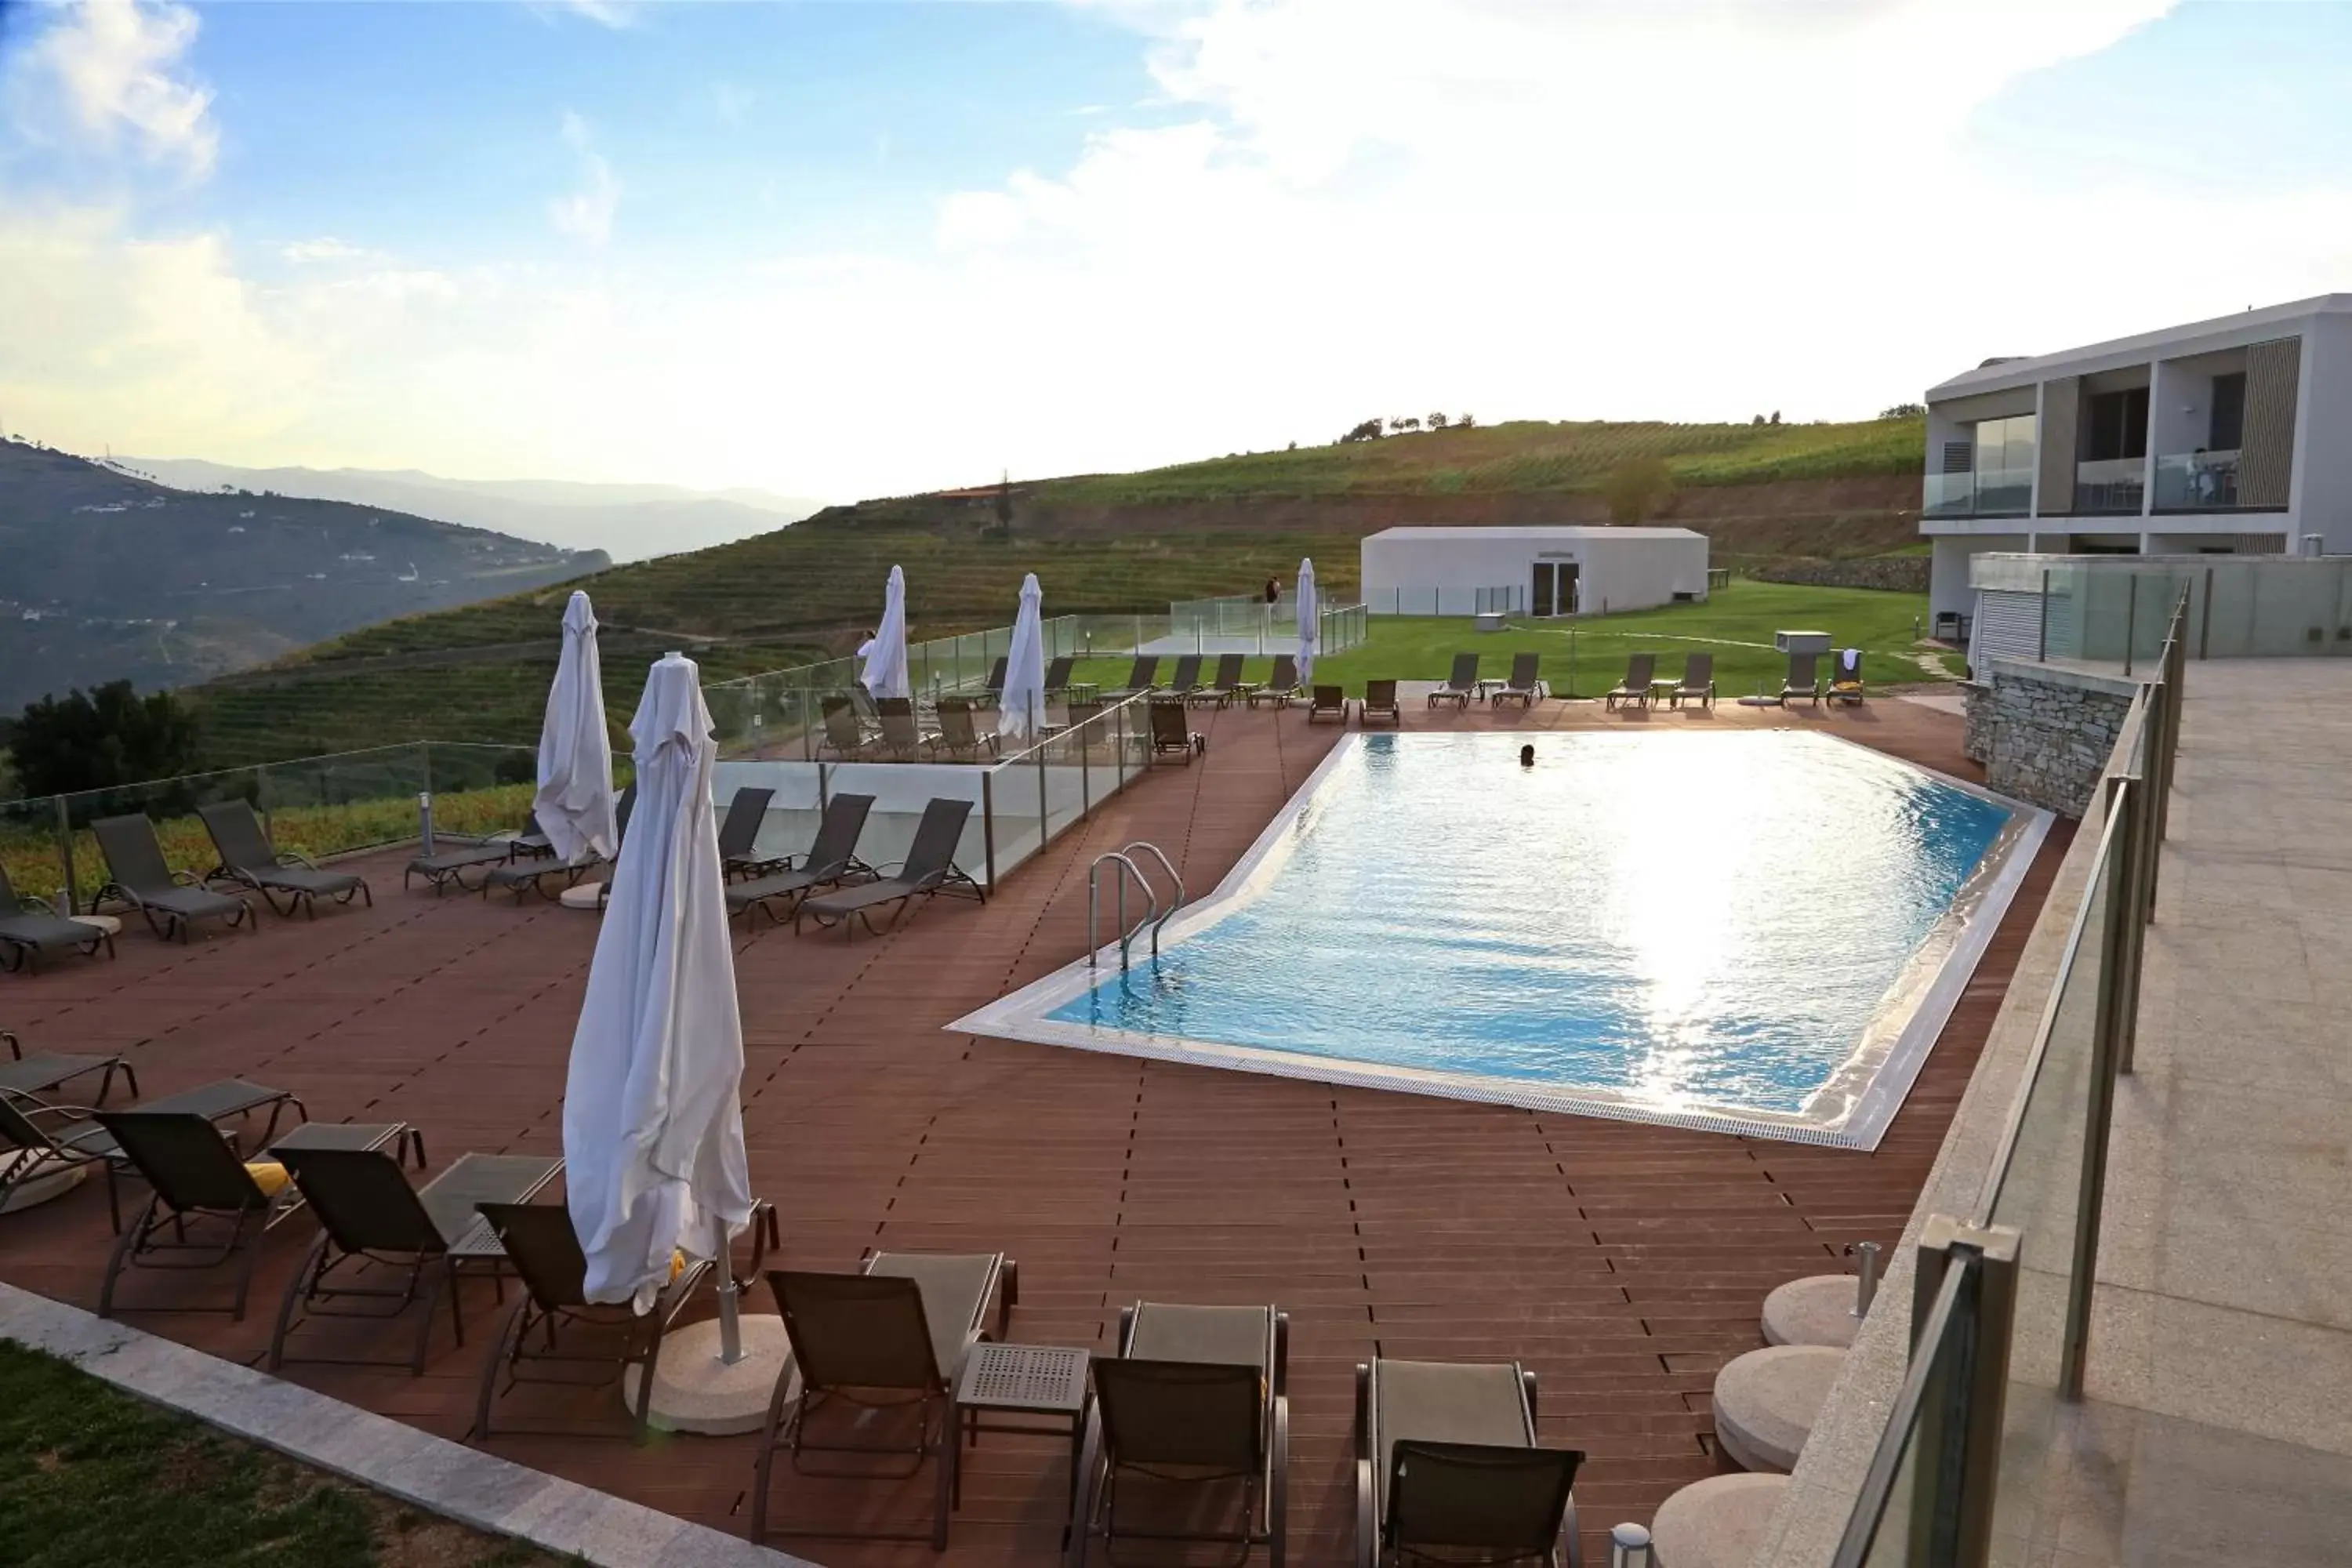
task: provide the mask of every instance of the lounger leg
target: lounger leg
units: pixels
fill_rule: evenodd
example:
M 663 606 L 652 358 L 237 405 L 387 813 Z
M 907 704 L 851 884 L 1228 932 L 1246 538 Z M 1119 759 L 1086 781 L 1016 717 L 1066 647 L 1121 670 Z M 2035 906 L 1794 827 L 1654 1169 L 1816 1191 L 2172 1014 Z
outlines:
M 1286 1561 L 1289 1434 L 1289 1412 L 1286 1395 L 1277 1395 L 1274 1401 L 1273 1422 L 1272 1476 L 1267 1502 L 1267 1529 L 1270 1568 L 1282 1568 Z
M 467 1435 L 469 1441 L 484 1441 L 490 1436 L 492 1409 L 499 1374 L 509 1356 L 520 1352 L 531 1303 L 527 1295 L 509 1319 L 499 1337 L 492 1343 L 478 1394 L 474 1421 Z
M 780 1370 L 762 1429 L 761 1447 L 757 1455 L 748 1538 L 756 1545 L 765 1540 L 768 1504 L 775 1456 L 784 1439 L 782 1428 L 794 1373 L 789 1358 Z
M 249 1211 L 240 1211 L 235 1222 L 230 1246 L 234 1249 L 241 1249 L 243 1254 L 232 1310 L 232 1321 L 242 1322 L 245 1314 L 259 1249 L 258 1237 L 250 1245 L 245 1245 L 244 1231 Z M 249 1212 L 256 1214 L 266 1215 L 266 1210 Z
M 274 1326 L 267 1357 L 267 1369 L 274 1374 L 283 1367 L 285 1344 L 299 1303 L 306 1294 L 315 1274 L 323 1272 L 324 1257 L 331 1239 L 322 1232 L 316 1239 L 287 1285 Z
M 1068 1568 L 1085 1568 L 1099 1480 L 1102 1439 L 1098 1411 L 1090 1407 L 1087 1414 L 1071 1493 L 1072 1498 L 1067 1559 Z
M 1377 1568 L 1381 1551 L 1378 1522 L 1374 1510 L 1374 1458 L 1378 1449 L 1371 1426 L 1371 1367 L 1360 1362 L 1355 1368 L 1354 1468 L 1355 1495 L 1355 1568 Z
M 943 1552 L 947 1548 L 950 1511 L 960 1487 L 958 1426 L 959 1416 L 951 1396 L 942 1415 L 937 1444 L 938 1478 L 931 1545 L 934 1552 Z
M 98 1313 L 101 1319 L 111 1317 L 117 1284 L 139 1242 L 144 1236 L 150 1217 L 160 1199 L 152 1195 L 133 1226 L 126 1231 L 117 1225 L 120 1234 L 110 1252 L 102 1280 Z

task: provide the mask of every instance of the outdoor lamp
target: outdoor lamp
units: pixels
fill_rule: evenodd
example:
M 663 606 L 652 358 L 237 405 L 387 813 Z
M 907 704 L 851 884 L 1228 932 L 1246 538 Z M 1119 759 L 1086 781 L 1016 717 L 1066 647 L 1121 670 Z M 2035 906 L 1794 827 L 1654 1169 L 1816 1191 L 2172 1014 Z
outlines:
M 1612 1531 L 1611 1568 L 1654 1568 L 1654 1557 L 1649 1529 L 1631 1522 L 1616 1525 Z

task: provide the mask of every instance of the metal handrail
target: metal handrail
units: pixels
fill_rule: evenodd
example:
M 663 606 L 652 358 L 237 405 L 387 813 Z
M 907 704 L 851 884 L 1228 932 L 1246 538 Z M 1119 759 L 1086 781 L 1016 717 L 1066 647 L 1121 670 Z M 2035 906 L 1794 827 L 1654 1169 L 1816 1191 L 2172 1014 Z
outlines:
M 1097 965 L 1100 945 L 1098 934 L 1099 878 L 1104 863 L 1114 863 L 1118 869 L 1114 872 L 1118 906 L 1117 921 L 1120 931 L 1119 946 L 1122 971 L 1128 967 L 1130 942 L 1145 922 L 1156 920 L 1160 912 L 1156 892 L 1133 861 L 1121 850 L 1099 855 L 1090 866 L 1088 882 L 1089 906 L 1087 962 L 1090 968 Z M 1145 918 L 1132 930 L 1128 928 L 1124 918 L 1126 884 L 1130 878 L 1142 889 L 1149 905 Z
M 1167 872 L 1174 887 L 1174 894 L 1165 912 L 1157 914 L 1150 926 L 1152 956 L 1156 959 L 1159 952 L 1160 930 L 1185 902 L 1187 894 L 1181 874 L 1160 847 L 1148 841 L 1134 841 L 1123 847 L 1120 852 L 1123 856 L 1132 851 L 1145 851 L 1157 860 Z

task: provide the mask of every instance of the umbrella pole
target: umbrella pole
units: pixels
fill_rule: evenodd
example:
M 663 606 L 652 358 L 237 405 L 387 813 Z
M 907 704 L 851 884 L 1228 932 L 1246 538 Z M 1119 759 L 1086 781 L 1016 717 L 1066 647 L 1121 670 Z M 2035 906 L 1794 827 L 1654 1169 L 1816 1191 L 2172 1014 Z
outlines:
M 719 1362 L 731 1366 L 743 1359 L 739 1312 L 739 1289 L 732 1272 L 730 1249 L 725 1219 L 714 1216 L 714 1255 L 722 1271 L 718 1291 L 719 1310 L 720 1344 Z

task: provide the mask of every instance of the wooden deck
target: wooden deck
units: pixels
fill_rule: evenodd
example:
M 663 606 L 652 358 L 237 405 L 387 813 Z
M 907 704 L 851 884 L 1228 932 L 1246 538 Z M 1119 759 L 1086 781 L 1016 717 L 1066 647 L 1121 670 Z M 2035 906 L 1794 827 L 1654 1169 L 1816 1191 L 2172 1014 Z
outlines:
M 1197 717 L 1212 745 L 1200 763 L 1151 776 L 1014 875 L 986 908 L 940 901 L 890 937 L 854 942 L 762 928 L 738 943 L 747 1048 L 746 1117 L 755 1191 L 776 1204 L 794 1265 L 849 1268 L 868 1247 L 1005 1250 L 1021 1266 L 1014 1339 L 1101 1347 L 1132 1300 L 1276 1302 L 1292 1318 L 1293 1561 L 1337 1564 L 1349 1551 L 1351 1367 L 1372 1354 L 1521 1361 L 1540 1375 L 1544 1439 L 1590 1453 L 1578 1489 L 1588 1560 L 1605 1561 L 1605 1531 L 1717 1468 L 1707 1404 L 1716 1369 L 1758 1342 L 1761 1298 L 1784 1279 L 1838 1268 L 1847 1243 L 1895 1239 L 1939 1144 L 2068 834 L 2054 832 L 1884 1145 L 1873 1155 L 1194 1068 L 943 1033 L 942 1024 L 1082 954 L 1091 855 L 1140 837 L 1165 846 L 1195 889 L 1214 883 L 1337 738 L 1336 727 L 1240 709 Z M 32 1050 L 125 1052 L 150 1096 L 233 1074 L 296 1091 L 325 1120 L 407 1120 L 425 1130 L 436 1169 L 463 1150 L 558 1152 L 564 1064 L 593 939 L 591 919 L 548 905 L 402 892 L 392 855 L 366 861 L 378 902 L 174 946 L 127 931 L 116 963 L 66 962 L 36 977 L 0 975 L 0 1019 Z M 643 1450 L 612 1438 L 499 1437 L 506 1456 L 728 1530 L 747 1518 L 751 1439 L 673 1439 Z M 1066 1506 L 1061 1451 L 1050 1439 L 990 1436 L 970 1454 L 949 1563 L 1049 1562 Z M 1529 720 L 1409 712 L 1407 726 L 1814 726 L 1967 778 L 1957 718 L 1887 699 L 1858 710 L 1604 716 L 1596 704 L 1546 704 Z M 476 1285 L 461 1349 L 441 1325 L 427 1373 L 295 1365 L 289 1377 L 455 1438 L 464 1434 L 485 1349 L 503 1319 Z M 0 1219 L 0 1278 L 64 1300 L 93 1306 L 109 1237 L 97 1182 L 60 1201 Z M 300 1218 L 268 1237 L 247 1321 L 179 1310 L 128 1313 L 131 1321 L 230 1358 L 258 1360 L 279 1290 L 310 1235 Z M 816 1482 L 786 1475 L 775 1490 L 778 1521 L 919 1525 L 930 1482 Z M 830 1564 L 929 1562 L 926 1548 L 781 1538 L 774 1544 Z M 134 1278 L 128 1301 L 182 1306 L 223 1301 L 226 1275 Z M 397 1356 L 404 1334 L 344 1328 L 337 1339 Z M 519 1398 L 501 1419 L 576 1415 L 557 1404 Z

